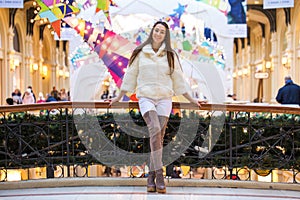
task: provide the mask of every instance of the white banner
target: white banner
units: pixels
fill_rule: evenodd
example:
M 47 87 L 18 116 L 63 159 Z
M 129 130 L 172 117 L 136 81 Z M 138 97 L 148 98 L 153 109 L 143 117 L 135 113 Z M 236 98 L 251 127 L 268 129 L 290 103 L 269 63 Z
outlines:
M 0 0 L 0 8 L 23 8 L 24 6 L 24 1 L 22 0 Z
M 282 8 L 294 7 L 294 0 L 264 0 L 263 4 L 263 8 L 266 9 Z
M 247 36 L 247 25 L 245 24 L 227 24 L 226 29 L 226 34 L 223 34 L 229 37 L 242 38 L 246 38 Z

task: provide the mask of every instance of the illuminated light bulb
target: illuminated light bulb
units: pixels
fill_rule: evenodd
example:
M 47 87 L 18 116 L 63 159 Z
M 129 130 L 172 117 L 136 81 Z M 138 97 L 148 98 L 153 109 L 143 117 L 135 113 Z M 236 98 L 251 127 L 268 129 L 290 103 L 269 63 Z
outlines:
M 41 8 L 39 7 L 37 7 L 37 9 L 39 12 Z
M 63 70 L 59 70 L 59 76 L 63 76 L 64 72 L 63 74 Z
M 242 76 L 243 74 L 242 70 L 239 70 L 238 72 L 238 76 Z
M 30 22 L 33 23 L 34 23 L 34 19 L 31 19 Z
M 33 1 L 33 6 L 36 6 L 37 5 L 35 1 Z
M 122 66 L 122 62 L 118 62 L 118 66 Z
M 118 58 L 115 56 L 113 56 L 113 60 L 116 60 Z
M 100 44 L 100 40 L 97 40 L 96 43 L 99 44 Z

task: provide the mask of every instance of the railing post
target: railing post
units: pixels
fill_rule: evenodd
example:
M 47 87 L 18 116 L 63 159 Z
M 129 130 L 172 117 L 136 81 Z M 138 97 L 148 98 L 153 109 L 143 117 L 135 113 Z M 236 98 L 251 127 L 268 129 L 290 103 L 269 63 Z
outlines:
M 70 177 L 70 155 L 69 140 L 69 130 L 68 115 L 68 108 L 66 108 L 65 111 L 65 115 L 66 119 L 65 121 L 66 125 L 65 123 L 66 127 L 66 140 L 67 156 L 67 177 Z
M 233 176 L 232 178 L 233 172 L 233 165 L 232 150 L 233 145 L 232 144 L 232 120 L 233 112 L 229 112 L 229 124 L 228 122 L 229 128 L 229 166 L 230 178 L 232 181 Z

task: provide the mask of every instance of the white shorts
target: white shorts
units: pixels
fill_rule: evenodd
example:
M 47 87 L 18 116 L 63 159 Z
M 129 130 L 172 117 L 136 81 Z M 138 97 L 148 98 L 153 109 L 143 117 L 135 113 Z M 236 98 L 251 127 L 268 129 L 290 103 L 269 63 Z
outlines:
M 156 111 L 159 116 L 164 116 L 169 117 L 170 114 L 172 109 L 172 98 L 168 99 L 164 99 L 156 100 L 148 98 L 142 97 L 140 97 L 138 102 L 139 104 L 140 111 L 143 117 L 145 113 L 151 110 L 152 110 Z

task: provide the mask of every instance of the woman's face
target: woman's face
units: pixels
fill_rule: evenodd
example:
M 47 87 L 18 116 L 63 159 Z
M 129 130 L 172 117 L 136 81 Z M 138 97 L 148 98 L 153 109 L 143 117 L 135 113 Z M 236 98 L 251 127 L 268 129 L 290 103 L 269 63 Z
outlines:
M 152 38 L 154 44 L 159 44 L 159 45 L 164 41 L 166 34 L 166 30 L 165 26 L 162 25 L 162 24 L 158 24 L 154 27 L 153 31 Z

